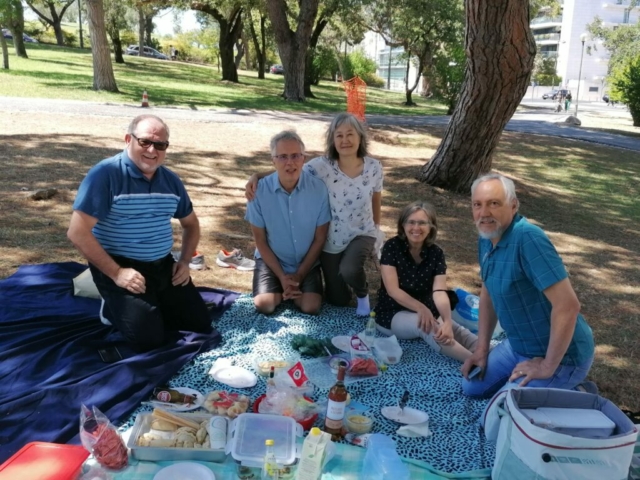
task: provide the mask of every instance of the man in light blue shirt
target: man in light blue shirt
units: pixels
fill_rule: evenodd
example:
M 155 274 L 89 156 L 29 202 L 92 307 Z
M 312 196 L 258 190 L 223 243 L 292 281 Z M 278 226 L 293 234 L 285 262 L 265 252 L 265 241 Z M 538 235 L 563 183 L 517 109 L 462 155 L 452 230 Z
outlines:
M 284 131 L 274 136 L 270 142 L 271 154 L 276 171 L 259 182 L 255 198 L 248 203 L 245 219 L 249 221 L 256 244 L 256 264 L 253 280 L 254 305 L 259 312 L 270 315 L 283 300 L 291 299 L 303 313 L 318 314 L 322 300 L 322 281 L 318 259 L 326 239 L 331 218 L 327 188 L 322 180 L 302 171 L 304 160 L 304 143 L 294 131 Z
M 478 344 L 473 354 L 462 366 L 464 378 L 462 385 L 465 394 L 478 397 L 490 397 L 503 387 L 519 386 L 595 390 L 595 384 L 584 382 L 594 358 L 594 343 L 592 331 L 580 313 L 580 305 L 561 258 L 545 233 L 518 213 L 518 203 L 513 182 L 500 174 L 487 174 L 477 179 L 472 186 L 472 201 L 473 215 L 480 237 L 478 244 L 482 284 L 480 296 Z M 509 337 L 490 351 L 490 338 L 498 320 Z M 468 375 L 476 366 L 483 372 L 471 379 Z

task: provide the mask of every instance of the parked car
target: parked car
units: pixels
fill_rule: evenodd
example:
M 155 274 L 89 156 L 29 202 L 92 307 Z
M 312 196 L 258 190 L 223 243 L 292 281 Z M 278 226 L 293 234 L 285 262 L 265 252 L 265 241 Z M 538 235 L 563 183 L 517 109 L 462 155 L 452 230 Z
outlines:
M 270 67 L 270 73 L 275 74 L 284 74 L 284 69 L 282 65 L 277 64 Z
M 36 39 L 24 33 L 23 34 L 23 41 L 26 43 L 39 43 Z M 12 40 L 13 36 L 11 32 L 7 29 L 2 29 L 3 38 Z
M 166 55 L 150 47 L 144 46 L 144 52 L 145 56 L 163 60 L 170 60 L 169 56 Z M 139 45 L 129 45 L 125 51 L 125 54 L 130 55 L 139 56 Z
M 570 90 L 564 89 L 555 89 L 550 92 L 546 92 L 542 97 L 544 100 L 548 99 L 557 100 L 559 96 L 562 97 L 566 97 L 570 92 Z

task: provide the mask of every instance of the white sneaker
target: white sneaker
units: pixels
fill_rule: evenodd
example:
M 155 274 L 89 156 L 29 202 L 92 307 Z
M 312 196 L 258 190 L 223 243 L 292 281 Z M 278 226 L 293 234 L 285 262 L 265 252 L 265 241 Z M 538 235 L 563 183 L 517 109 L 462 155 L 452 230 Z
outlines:
M 189 264 L 189 268 L 193 270 L 203 270 L 207 268 L 206 265 L 204 255 L 196 251 L 193 256 Z M 172 251 L 171 253 L 175 261 L 178 262 L 181 256 L 181 251 Z
M 216 264 L 224 268 L 233 268 L 242 271 L 251 271 L 255 269 L 255 261 L 244 257 L 240 249 L 235 249 L 230 252 L 221 249 L 216 259 Z

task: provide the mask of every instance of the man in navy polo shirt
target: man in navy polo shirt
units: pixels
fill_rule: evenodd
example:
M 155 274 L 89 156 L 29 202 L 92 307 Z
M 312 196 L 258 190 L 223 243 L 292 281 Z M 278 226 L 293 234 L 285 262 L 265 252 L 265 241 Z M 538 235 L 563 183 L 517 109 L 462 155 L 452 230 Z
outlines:
M 573 389 L 577 387 L 592 390 L 596 385 L 584 381 L 594 359 L 594 343 L 592 331 L 580 313 L 580 305 L 558 253 L 544 232 L 517 213 L 519 205 L 512 180 L 498 174 L 487 174 L 477 179 L 472 186 L 472 203 L 473 215 L 479 234 L 479 258 L 482 280 L 482 286 L 480 295 L 478 344 L 473 354 L 460 368 L 464 376 L 462 387 L 466 395 L 478 397 L 490 397 L 506 385 Z M 490 351 L 490 340 L 498 319 L 508 338 Z M 472 379 L 467 377 L 474 367 L 480 367 L 483 373 Z
M 315 314 L 320 310 L 323 289 L 319 263 L 319 257 L 326 239 L 331 218 L 328 191 L 323 181 L 303 171 L 304 157 L 304 143 L 294 131 L 284 131 L 274 136 L 270 142 L 271 153 L 276 172 L 260 180 L 254 199 L 248 203 L 245 219 L 249 221 L 256 244 L 256 263 L 253 280 L 254 305 L 260 313 L 269 314 L 284 300 L 291 299 L 304 313 Z
M 198 244 L 200 233 L 199 222 L 183 184 L 178 176 L 162 165 L 169 145 L 169 129 L 161 119 L 152 115 L 140 115 L 132 121 L 125 136 L 126 148 L 122 153 L 100 162 L 90 170 L 78 189 L 68 232 L 68 237 L 89 262 L 93 279 L 103 299 L 100 315 L 104 323 L 112 323 L 140 352 L 155 348 L 167 342 L 166 332 L 171 330 L 210 331 L 211 325 L 206 305 L 191 281 L 189 269 L 189 262 Z M 171 254 L 173 242 L 171 218 L 177 218 L 183 229 L 180 261 L 175 262 Z

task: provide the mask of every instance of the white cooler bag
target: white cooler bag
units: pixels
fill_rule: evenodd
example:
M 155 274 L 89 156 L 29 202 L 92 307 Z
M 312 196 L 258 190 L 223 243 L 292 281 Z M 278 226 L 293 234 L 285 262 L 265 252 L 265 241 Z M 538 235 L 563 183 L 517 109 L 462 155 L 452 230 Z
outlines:
M 536 388 L 517 388 L 500 392 L 491 400 L 483 418 L 485 433 L 488 439 L 496 442 L 496 456 L 492 472 L 492 480 L 574 480 L 578 479 L 627 480 L 638 431 L 632 422 L 610 401 L 597 395 L 567 390 Z M 543 407 L 567 409 L 567 423 L 583 426 L 580 433 L 571 435 L 553 430 L 553 426 L 542 427 L 534 424 L 522 411 Z M 615 425 L 611 434 L 601 438 L 604 430 L 589 424 L 589 419 L 598 416 Z M 605 416 L 589 414 L 578 420 L 574 418 L 574 409 L 598 410 Z

